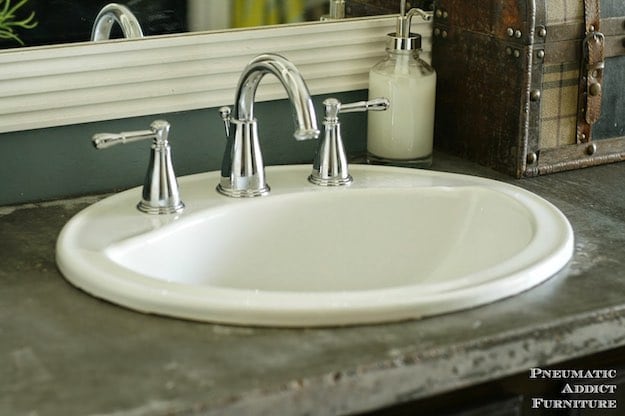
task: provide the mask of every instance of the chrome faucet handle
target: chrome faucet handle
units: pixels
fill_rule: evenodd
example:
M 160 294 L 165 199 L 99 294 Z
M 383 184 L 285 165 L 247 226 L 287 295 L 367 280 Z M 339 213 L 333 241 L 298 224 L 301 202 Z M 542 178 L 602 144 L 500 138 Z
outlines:
M 339 113 L 359 112 L 368 111 L 385 111 L 389 106 L 389 100 L 386 98 L 378 98 L 368 101 L 363 101 L 347 104 L 343 104 L 338 100 L 334 98 L 329 98 L 323 102 L 325 109 L 324 125 L 325 129 L 325 135 L 320 141 L 318 149 L 313 164 L 313 169 L 311 175 L 307 178 L 312 184 L 323 186 L 344 186 L 350 184 L 353 180 L 349 172 L 347 159 L 342 139 L 340 124 L 338 116 Z
M 342 113 L 356 112 L 373 111 L 384 111 L 390 107 L 390 101 L 386 98 L 379 97 L 368 101 L 361 101 L 349 104 L 345 104 L 339 103 L 339 112 Z
M 93 135 L 92 142 L 97 149 L 104 149 L 119 144 L 124 144 L 149 139 L 153 140 L 150 160 L 144 183 L 141 201 L 137 204 L 137 208 L 144 213 L 153 214 L 170 214 L 180 212 L 184 209 L 184 203 L 180 200 L 179 190 L 171 158 L 171 149 L 168 140 L 170 125 L 167 121 L 157 120 L 150 125 L 151 129 L 117 133 L 101 133 Z

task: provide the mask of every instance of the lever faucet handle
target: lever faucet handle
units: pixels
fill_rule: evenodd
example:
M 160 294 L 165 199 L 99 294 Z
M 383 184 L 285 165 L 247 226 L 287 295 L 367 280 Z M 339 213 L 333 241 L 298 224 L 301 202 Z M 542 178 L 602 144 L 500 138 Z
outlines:
M 97 149 L 103 149 L 120 144 L 124 144 L 147 139 L 152 139 L 151 156 L 143 188 L 141 201 L 136 205 L 140 211 L 150 214 L 169 214 L 181 212 L 184 208 L 184 204 L 180 199 L 178 186 L 171 158 L 171 149 L 168 140 L 170 125 L 167 121 L 157 120 L 150 124 L 151 129 L 117 133 L 103 133 L 95 134 L 92 138 L 92 142 Z
M 98 149 L 105 149 L 120 144 L 125 144 L 146 139 L 154 138 L 154 130 L 141 130 L 137 131 L 114 133 L 101 133 L 95 134 L 92 138 L 93 145 Z
M 339 113 L 357 112 L 372 111 L 384 111 L 388 109 L 390 105 L 389 98 L 379 97 L 368 101 L 361 101 L 353 103 L 347 104 L 340 104 L 339 109 Z
M 384 111 L 388 109 L 390 105 L 390 101 L 386 98 L 381 97 L 366 101 L 362 101 L 346 104 L 341 103 L 340 101 L 334 98 L 326 99 L 323 103 L 325 107 L 325 121 L 336 121 L 339 113 L 361 112 L 368 111 Z
M 338 114 L 342 113 L 372 111 L 385 111 L 389 106 L 389 100 L 386 98 L 377 98 L 367 101 L 363 101 L 347 104 L 343 104 L 338 100 L 334 98 L 328 98 L 323 102 L 325 109 L 325 117 L 324 121 L 325 133 L 324 137 L 321 139 L 318 150 L 313 163 L 313 169 L 311 174 L 308 179 L 311 183 L 322 186 L 343 186 L 348 185 L 354 180 L 349 173 L 348 162 L 341 135 L 341 131 Z
M 150 124 L 151 129 L 116 133 L 98 133 L 92 136 L 92 144 L 98 149 L 103 149 L 120 144 L 125 144 L 148 139 L 153 139 L 158 145 L 166 145 L 170 128 L 170 124 L 166 121 L 161 120 L 157 120 Z

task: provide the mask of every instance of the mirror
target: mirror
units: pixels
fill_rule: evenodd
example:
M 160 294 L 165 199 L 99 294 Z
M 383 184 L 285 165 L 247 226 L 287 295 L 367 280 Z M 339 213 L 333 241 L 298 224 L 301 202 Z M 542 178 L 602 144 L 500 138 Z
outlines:
M 138 19 L 146 36 L 192 32 L 199 32 L 309 21 L 318 21 L 330 11 L 330 2 L 336 2 L 344 8 L 346 17 L 357 17 L 398 13 L 400 0 L 196 0 L 117 0 L 117 3 L 127 6 Z M 89 41 L 93 23 L 97 14 L 110 0 L 0 0 L 0 49 L 9 49 Z M 419 7 L 426 10 L 432 10 L 432 0 L 415 0 L 407 2 L 407 7 Z M 110 38 L 122 38 L 121 31 L 115 24 Z
M 329 9 L 329 0 L 143 0 L 119 0 L 115 1 L 129 8 L 137 18 L 146 36 L 245 27 L 319 20 Z M 111 0 L 0 0 L 0 48 L 26 47 L 89 41 L 93 23 L 98 13 Z M 111 38 L 121 37 L 121 31 L 114 27 Z

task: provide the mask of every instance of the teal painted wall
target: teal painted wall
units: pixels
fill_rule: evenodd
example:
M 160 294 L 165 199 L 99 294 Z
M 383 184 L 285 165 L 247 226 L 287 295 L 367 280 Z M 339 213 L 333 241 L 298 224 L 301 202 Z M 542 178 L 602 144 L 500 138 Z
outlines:
M 97 150 L 91 144 L 91 135 L 101 132 L 115 132 L 146 129 L 154 119 L 163 119 L 171 122 L 170 142 L 172 147 L 174 167 L 178 176 L 220 169 L 225 143 L 223 124 L 216 108 L 58 127 L 0 134 L 0 206 L 55 199 L 122 190 L 142 184 L 148 162 L 150 143 L 146 141 Z M 266 165 L 302 163 L 312 163 L 318 141 L 297 142 L 292 137 L 294 128 L 291 105 L 287 100 L 256 103 L 255 114 L 259 123 L 259 133 Z M 342 115 L 341 121 L 344 141 L 349 155 L 361 154 L 366 148 L 366 112 Z M 345 103 L 367 99 L 367 90 L 332 95 Z M 322 101 L 331 95 L 313 96 L 319 125 L 322 129 L 323 110 Z

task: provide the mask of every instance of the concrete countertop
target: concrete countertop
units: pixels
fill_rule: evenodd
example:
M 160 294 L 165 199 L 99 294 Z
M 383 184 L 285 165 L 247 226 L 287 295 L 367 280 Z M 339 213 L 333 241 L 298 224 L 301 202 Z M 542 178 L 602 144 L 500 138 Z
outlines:
M 514 180 L 477 165 L 444 155 L 436 155 L 434 169 L 498 178 L 535 192 L 558 206 L 570 220 L 575 231 L 576 247 L 574 258 L 564 270 L 545 283 L 518 296 L 467 311 L 420 320 L 380 325 L 318 329 L 280 329 L 237 327 L 185 321 L 137 313 L 91 297 L 67 283 L 54 266 L 54 243 L 61 228 L 72 215 L 102 197 L 90 197 L 0 209 L 0 414 L 17 416 L 116 415 L 216 415 L 220 414 L 289 415 L 323 415 L 361 412 L 420 398 L 525 371 L 534 366 L 543 366 L 625 345 L 625 162 L 524 180 Z

